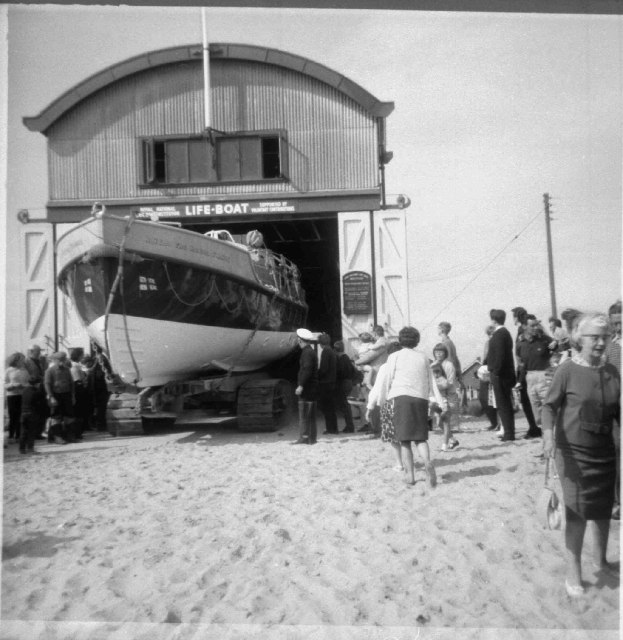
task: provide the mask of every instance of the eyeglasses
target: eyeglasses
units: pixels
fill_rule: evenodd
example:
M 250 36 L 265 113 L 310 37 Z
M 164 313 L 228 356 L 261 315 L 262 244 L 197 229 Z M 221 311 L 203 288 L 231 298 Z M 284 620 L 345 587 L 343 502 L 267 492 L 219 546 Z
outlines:
M 594 343 L 600 340 L 606 341 L 610 338 L 610 334 L 581 334 L 582 337 L 586 337 L 591 339 Z

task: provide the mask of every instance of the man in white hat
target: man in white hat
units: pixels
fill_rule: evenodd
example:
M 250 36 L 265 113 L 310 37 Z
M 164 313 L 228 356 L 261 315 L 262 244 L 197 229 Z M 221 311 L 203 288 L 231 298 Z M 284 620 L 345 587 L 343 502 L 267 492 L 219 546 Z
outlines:
M 300 434 L 298 439 L 291 444 L 315 444 L 317 436 L 316 417 L 316 405 L 318 390 L 318 377 L 317 373 L 318 365 L 317 355 L 311 344 L 315 339 L 314 335 L 307 329 L 302 328 L 297 330 L 298 343 L 301 351 L 297 381 L 297 387 L 295 392 L 299 399 L 298 403 L 299 413 L 299 424 Z

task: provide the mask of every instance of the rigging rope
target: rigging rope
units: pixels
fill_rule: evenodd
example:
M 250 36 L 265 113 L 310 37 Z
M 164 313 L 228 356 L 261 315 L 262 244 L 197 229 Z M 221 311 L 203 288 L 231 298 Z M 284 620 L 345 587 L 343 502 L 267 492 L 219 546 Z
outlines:
M 116 276 L 110 291 L 105 312 L 104 323 L 104 335 L 107 353 L 111 353 L 108 338 L 108 319 L 118 287 L 120 291 L 126 342 L 136 375 L 134 384 L 141 380 L 139 368 L 134 355 L 131 344 L 127 319 L 123 286 L 124 282 L 124 269 L 123 265 L 126 241 L 135 217 L 132 213 L 128 219 L 119 248 L 119 262 Z M 274 287 L 272 295 L 268 304 L 263 312 L 264 305 L 258 304 L 254 327 L 245 341 L 239 353 L 233 358 L 232 363 L 218 386 L 214 387 L 213 391 L 218 391 L 226 379 L 230 378 L 236 366 L 247 350 L 264 321 L 269 318 L 276 298 L 280 292 L 279 287 Z M 197 302 L 186 302 L 177 292 L 169 273 L 167 263 L 164 261 L 164 268 L 171 291 L 179 302 L 187 306 L 194 307 L 205 303 L 211 296 L 215 289 L 222 304 L 226 311 L 233 315 L 239 313 L 243 304 L 246 304 L 247 310 L 252 311 L 251 304 L 246 295 L 237 297 L 238 304 L 230 308 L 219 288 L 215 277 L 213 276 L 210 290 L 204 298 Z M 103 214 L 105 207 L 96 213 Z M 95 204 L 92 212 L 95 214 Z
M 133 352 L 130 339 L 126 313 L 123 287 L 124 277 L 124 268 L 123 264 L 125 251 L 125 244 L 131 227 L 136 217 L 131 213 L 129 217 L 125 228 L 123 237 L 119 247 L 119 253 L 117 273 L 108 298 L 104 319 L 104 336 L 107 353 L 110 354 L 110 350 L 108 336 L 108 320 L 110 312 L 117 289 L 120 285 L 121 298 L 125 337 L 131 359 L 136 373 L 135 384 L 141 379 L 139 368 Z M 105 209 L 103 207 L 101 213 L 104 213 Z
M 167 263 L 163 262 L 164 269 L 170 289 L 177 300 L 182 304 L 189 307 L 197 307 L 209 300 L 215 290 L 224 309 L 233 316 L 240 313 L 243 305 L 245 305 L 248 312 L 252 312 L 254 310 L 250 301 L 247 293 L 236 296 L 237 304 L 229 306 L 225 297 L 221 292 L 215 276 L 211 277 L 211 283 L 210 290 L 200 301 L 192 302 L 183 299 L 176 289 L 170 274 Z M 274 299 L 279 292 L 278 288 L 272 287 L 273 296 L 269 308 L 274 300 Z
M 167 262 L 163 261 L 164 270 L 166 274 L 169 285 L 171 290 L 178 301 L 186 306 L 193 307 L 199 306 L 207 301 L 211 297 L 213 290 L 216 285 L 216 277 L 214 276 L 211 277 L 212 283 L 209 291 L 203 299 L 198 302 L 193 303 L 184 301 L 179 295 L 175 289 L 174 285 L 169 274 Z M 218 286 L 217 291 L 218 293 Z
M 212 276 L 212 282 L 209 293 L 203 297 L 200 301 L 192 302 L 184 300 L 175 288 L 174 282 L 170 275 L 167 263 L 163 262 L 164 269 L 170 289 L 178 301 L 185 306 L 196 307 L 206 302 L 215 290 L 224 309 L 232 316 L 239 314 L 244 303 L 249 313 L 254 310 L 247 294 L 237 296 L 237 304 L 230 306 L 218 285 L 216 276 Z M 261 298 L 255 306 L 256 314 L 254 326 L 237 355 L 233 357 L 232 362 L 218 385 L 212 387 L 211 391 L 218 391 L 227 379 L 231 377 L 236 366 L 248 349 L 263 322 L 270 317 L 276 299 L 280 292 L 279 288 L 275 286 L 272 288 L 272 295 L 267 305 L 261 305 Z M 260 297 L 268 292 L 262 291 Z M 276 274 L 272 274 L 275 279 Z
M 542 212 L 539 212 L 516 234 L 506 243 L 498 253 L 494 255 L 492 259 L 487 262 L 469 282 L 441 309 L 437 312 L 423 328 L 423 330 L 427 329 L 440 314 L 444 311 L 469 287 L 512 243 L 520 237 L 524 232 L 536 219 L 542 215 Z
M 262 309 L 259 305 L 256 318 L 255 325 L 239 353 L 235 357 L 225 375 L 217 386 L 212 389 L 217 392 L 227 379 L 228 380 L 232 376 L 234 368 L 243 356 L 254 338 L 259 329 L 262 322 L 270 316 L 270 311 L 277 296 L 279 290 L 275 290 L 267 307 L 266 313 L 262 313 Z

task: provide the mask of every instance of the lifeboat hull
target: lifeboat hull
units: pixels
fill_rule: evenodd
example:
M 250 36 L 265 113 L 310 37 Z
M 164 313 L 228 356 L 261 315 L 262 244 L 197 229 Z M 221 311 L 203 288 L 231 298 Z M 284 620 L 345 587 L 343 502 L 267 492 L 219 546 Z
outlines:
M 307 307 L 298 280 L 296 267 L 273 252 L 261 253 L 232 242 L 219 240 L 176 227 L 110 216 L 87 220 L 60 238 L 57 244 L 57 262 L 59 269 L 59 286 L 70 299 L 91 338 L 106 351 L 114 370 L 126 382 L 142 388 L 204 374 L 227 371 L 250 371 L 261 368 L 286 355 L 296 346 L 296 329 L 306 323 Z

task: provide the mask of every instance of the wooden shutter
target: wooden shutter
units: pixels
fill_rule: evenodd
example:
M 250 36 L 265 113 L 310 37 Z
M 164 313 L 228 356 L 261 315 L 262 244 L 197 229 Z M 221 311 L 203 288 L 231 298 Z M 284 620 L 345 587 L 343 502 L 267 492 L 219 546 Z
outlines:
M 262 154 L 261 139 L 258 137 L 241 137 L 239 141 L 240 175 L 240 179 L 245 180 L 257 180 L 262 178 Z
M 217 167 L 218 179 L 223 182 L 240 180 L 240 169 L 239 146 L 237 138 L 227 138 L 217 138 Z
M 191 183 L 214 181 L 216 177 L 214 171 L 212 164 L 212 148 L 206 138 L 192 139 L 188 141 L 189 149 L 189 168 L 190 174 L 189 178 Z
M 142 174 L 144 184 L 152 184 L 155 180 L 155 169 L 154 162 L 155 164 L 154 151 L 154 143 L 153 139 L 146 139 L 141 141 L 142 157 Z
M 188 140 L 166 140 L 166 182 L 172 184 L 187 184 L 189 181 L 189 161 Z

